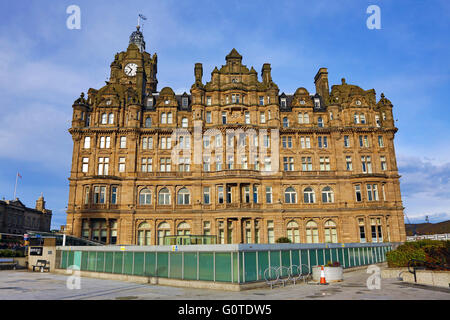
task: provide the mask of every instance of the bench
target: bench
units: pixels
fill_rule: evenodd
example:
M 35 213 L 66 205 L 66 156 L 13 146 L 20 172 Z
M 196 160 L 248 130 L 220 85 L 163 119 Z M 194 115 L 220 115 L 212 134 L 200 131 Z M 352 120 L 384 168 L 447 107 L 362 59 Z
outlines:
M 44 272 L 44 270 L 46 270 L 50 271 L 50 262 L 46 260 L 37 260 L 37 264 L 32 266 L 33 273 L 37 267 L 40 271 L 40 272 Z
M 3 267 L 3 266 L 12 267 L 15 271 L 17 264 L 13 258 L 0 258 L 0 266 Z

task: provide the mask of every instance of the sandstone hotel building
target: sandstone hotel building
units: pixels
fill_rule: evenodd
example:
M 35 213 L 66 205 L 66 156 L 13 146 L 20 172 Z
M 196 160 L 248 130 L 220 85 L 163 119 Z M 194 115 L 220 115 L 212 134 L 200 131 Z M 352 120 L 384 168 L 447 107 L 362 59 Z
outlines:
M 263 64 L 260 77 L 255 69 L 242 65 L 242 56 L 234 49 L 225 57 L 226 64 L 212 71 L 210 81 L 204 80 L 202 64 L 196 63 L 194 69 L 194 82 L 189 93 L 176 94 L 169 86 L 157 91 L 157 55 L 146 53 L 144 37 L 139 28 L 131 34 L 127 50 L 116 54 L 111 66 L 110 78 L 102 89 L 91 89 L 74 102 L 72 126 L 69 130 L 74 140 L 66 230 L 70 234 L 110 244 L 126 244 L 149 245 L 162 244 L 167 235 L 215 235 L 218 243 L 275 243 L 280 237 L 287 237 L 294 243 L 401 242 L 406 238 L 397 164 L 394 146 L 395 125 L 390 101 L 382 94 L 378 101 L 374 90 L 365 90 L 342 79 L 342 83 L 329 88 L 327 68 L 320 68 L 314 78 L 316 92 L 311 93 L 301 86 L 292 94 L 282 93 L 272 78 L 270 64 Z

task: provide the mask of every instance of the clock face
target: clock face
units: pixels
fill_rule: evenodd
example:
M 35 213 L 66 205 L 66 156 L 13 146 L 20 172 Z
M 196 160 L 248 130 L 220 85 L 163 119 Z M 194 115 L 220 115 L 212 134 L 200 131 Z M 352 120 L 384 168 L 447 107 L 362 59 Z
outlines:
M 135 76 L 137 71 L 137 67 L 138 67 L 136 63 L 130 63 L 125 66 L 124 71 L 127 76 Z

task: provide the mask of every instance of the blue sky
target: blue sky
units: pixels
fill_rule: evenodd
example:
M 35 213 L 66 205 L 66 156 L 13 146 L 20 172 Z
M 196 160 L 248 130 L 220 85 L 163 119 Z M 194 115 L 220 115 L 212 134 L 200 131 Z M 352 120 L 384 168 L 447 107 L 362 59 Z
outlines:
M 225 64 L 225 56 L 234 46 L 243 56 L 243 63 L 260 71 L 263 63 L 271 63 L 273 80 L 278 84 L 281 92 L 292 93 L 301 86 L 314 93 L 313 77 L 320 67 L 328 67 L 330 85 L 339 84 L 342 77 L 366 90 L 374 87 L 378 98 L 382 91 L 394 103 L 394 115 L 398 129 L 395 142 L 405 212 L 412 222 L 423 222 L 426 214 L 434 222 L 450 219 L 450 152 L 448 146 L 450 115 L 447 104 L 450 85 L 450 23 L 450 2 L 446 0 L 414 1 L 365 1 L 361 0 L 317 1 L 182 1 L 21 1 L 1 1 L 0 9 L 0 198 L 13 199 L 16 171 L 20 172 L 23 178 L 19 180 L 18 196 L 27 206 L 33 206 L 42 191 L 49 207 L 54 213 L 52 225 L 55 229 L 65 222 L 72 149 L 72 142 L 69 132 L 73 102 L 82 91 L 103 86 L 109 75 L 109 66 L 116 53 L 126 49 L 130 33 L 135 29 L 138 12 L 148 17 L 143 28 L 148 52 L 158 54 L 158 71 L 159 89 L 169 85 L 178 93 L 188 91 L 194 80 L 193 69 L 196 62 L 203 63 L 205 80 L 209 79 L 213 68 Z M 68 30 L 66 8 L 73 3 L 81 8 L 81 30 Z M 369 30 L 366 25 L 368 5 L 377 4 L 381 10 L 381 30 Z

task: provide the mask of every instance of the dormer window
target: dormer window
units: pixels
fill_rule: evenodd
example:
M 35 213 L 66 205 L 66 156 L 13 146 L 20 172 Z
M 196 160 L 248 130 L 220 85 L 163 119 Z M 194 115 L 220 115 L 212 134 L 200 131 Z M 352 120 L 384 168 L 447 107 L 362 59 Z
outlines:
M 182 107 L 187 107 L 188 105 L 188 98 L 187 97 L 183 97 L 182 100 Z
M 316 109 L 320 108 L 320 99 L 318 98 L 314 98 L 314 105 Z
M 286 106 L 286 98 L 282 98 L 281 101 L 281 107 L 285 108 Z
M 147 100 L 147 107 L 153 107 L 153 97 L 149 97 Z

